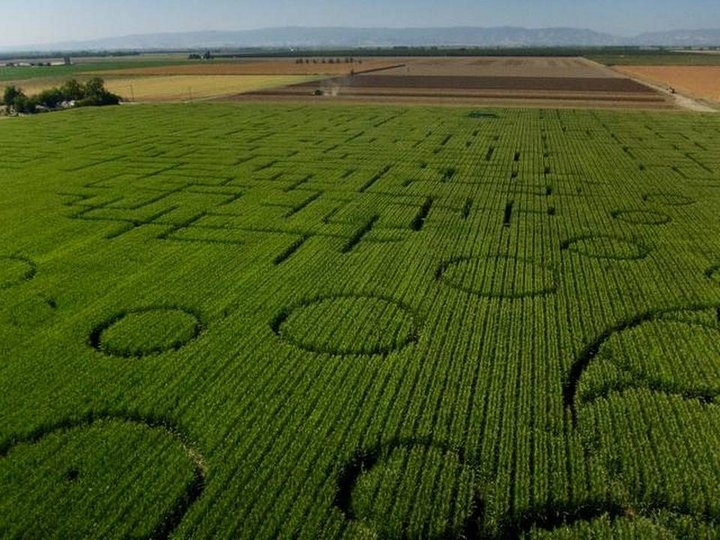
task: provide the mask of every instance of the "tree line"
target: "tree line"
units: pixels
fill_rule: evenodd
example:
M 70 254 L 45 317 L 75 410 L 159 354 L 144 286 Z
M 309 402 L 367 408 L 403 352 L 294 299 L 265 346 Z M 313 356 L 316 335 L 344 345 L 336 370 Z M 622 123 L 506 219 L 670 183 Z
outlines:
M 3 96 L 3 103 L 11 114 L 31 114 L 47 110 L 54 110 L 62 108 L 93 106 L 118 105 L 122 98 L 106 90 L 103 79 L 95 77 L 83 84 L 72 78 L 61 86 L 47 89 L 33 96 L 27 96 L 19 87 L 12 85 L 6 87 Z

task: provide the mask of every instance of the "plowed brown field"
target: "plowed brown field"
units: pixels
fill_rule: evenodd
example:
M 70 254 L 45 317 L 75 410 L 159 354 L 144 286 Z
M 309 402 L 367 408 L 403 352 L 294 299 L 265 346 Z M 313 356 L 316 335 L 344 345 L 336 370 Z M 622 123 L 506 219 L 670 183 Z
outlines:
M 397 65 L 367 73 L 360 73 L 252 93 L 256 98 L 361 100 L 398 102 L 433 101 L 439 103 L 455 102 L 489 104 L 529 104 L 542 106 L 667 108 L 671 106 L 669 100 L 659 92 L 612 70 L 581 58 L 511 57 L 469 58 L 441 58 L 395 59 Z
M 695 97 L 716 101 L 720 101 L 720 66 L 624 66 L 616 68 L 621 73 L 647 80 L 660 85 L 674 88 L 678 91 L 689 94 Z

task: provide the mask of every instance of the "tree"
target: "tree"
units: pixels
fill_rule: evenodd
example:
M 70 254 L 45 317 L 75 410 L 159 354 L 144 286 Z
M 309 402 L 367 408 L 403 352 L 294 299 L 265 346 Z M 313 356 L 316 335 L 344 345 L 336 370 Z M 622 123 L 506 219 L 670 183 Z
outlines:
M 21 96 L 25 96 L 21 89 L 13 85 L 9 85 L 11 86 L 6 86 L 3 97 L 3 102 L 6 106 L 11 107 L 14 105 L 16 99 Z
M 6 86 L 3 96 L 3 101 L 10 112 L 31 114 L 43 110 L 57 109 L 65 101 L 74 101 L 77 106 L 94 106 L 115 105 L 120 102 L 121 98 L 105 89 L 103 80 L 97 77 L 89 80 L 85 85 L 79 83 L 75 80 L 70 80 L 60 87 L 45 89 L 36 96 L 28 97 L 17 86 Z
M 84 88 L 84 96 L 77 104 L 81 106 L 92 106 L 115 105 L 119 103 L 121 98 L 105 89 L 103 79 L 96 77 L 87 81 Z
M 42 91 L 38 94 L 35 99 L 38 104 L 51 109 L 59 106 L 61 102 L 65 100 L 61 89 L 57 88 L 53 88 Z
M 4 104 L 8 107 L 8 110 L 17 113 L 31 113 L 35 112 L 36 106 L 36 102 L 34 98 L 30 98 L 25 95 L 22 90 L 15 86 L 7 86 L 4 91 L 3 100 Z
M 12 106 L 15 112 L 23 114 L 31 114 L 36 112 L 36 103 L 34 99 L 25 95 L 21 93 L 20 95 L 16 97 Z
M 82 99 L 85 95 L 85 91 L 82 85 L 75 79 L 71 79 L 64 84 L 60 89 L 63 96 L 64 100 L 69 101 L 74 101 Z

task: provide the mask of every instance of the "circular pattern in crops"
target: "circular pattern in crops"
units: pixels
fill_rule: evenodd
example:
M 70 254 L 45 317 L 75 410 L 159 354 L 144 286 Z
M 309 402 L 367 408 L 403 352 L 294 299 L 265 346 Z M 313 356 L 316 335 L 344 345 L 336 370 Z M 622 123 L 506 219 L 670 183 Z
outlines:
M 654 390 L 679 394 L 688 397 L 698 397 L 709 398 L 720 394 L 720 330 L 702 325 L 675 321 L 650 321 L 613 335 L 601 349 L 602 354 L 608 354 L 614 364 L 631 374 L 636 386 L 645 386 Z
M 34 277 L 36 270 L 35 264 L 28 259 L 12 256 L 0 256 L 0 290 L 11 287 L 20 283 L 31 279 Z
M 165 429 L 151 427 L 143 423 L 118 419 L 105 419 L 86 425 L 54 430 L 35 440 L 14 444 L 0 460 L 0 529 L 6 537 L 45 538 L 161 538 L 169 536 L 202 489 L 202 471 L 180 440 Z
M 647 248 L 634 241 L 608 235 L 589 235 L 568 240 L 561 245 L 561 249 L 565 249 L 587 257 L 599 259 L 624 260 L 637 260 L 645 258 L 649 252 Z
M 337 355 L 385 355 L 398 350 L 417 340 L 419 329 L 416 318 L 410 310 L 394 301 L 378 297 L 376 296 L 349 296 L 329 297 L 305 303 L 278 316 L 272 325 L 274 331 L 283 339 L 302 349 L 313 352 Z
M 641 225 L 660 225 L 669 223 L 671 221 L 671 217 L 659 211 L 639 210 L 620 210 L 612 212 L 612 217 L 618 220 L 632 224 Z
M 140 357 L 179 349 L 198 336 L 203 329 L 198 316 L 188 310 L 177 308 L 146 308 L 131 311 L 117 315 L 96 328 L 90 336 L 90 344 L 99 351 L 109 355 L 125 357 Z
M 649 193 L 644 196 L 644 200 L 653 203 L 655 203 L 667 206 L 684 206 L 693 204 L 697 201 L 687 196 L 675 193 L 659 192 L 652 192 L 654 193 Z
M 520 298 L 547 295 L 556 291 L 556 280 L 553 270 L 547 267 L 526 259 L 504 256 L 477 258 L 458 258 L 445 263 L 438 269 L 437 276 L 442 282 L 450 287 L 479 296 L 495 298 Z

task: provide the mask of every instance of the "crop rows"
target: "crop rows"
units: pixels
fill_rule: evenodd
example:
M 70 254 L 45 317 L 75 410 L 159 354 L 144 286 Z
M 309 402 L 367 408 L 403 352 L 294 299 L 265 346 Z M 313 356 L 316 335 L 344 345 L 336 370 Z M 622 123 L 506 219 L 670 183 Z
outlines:
M 281 537 L 574 537 L 588 534 L 704 536 L 720 531 L 720 223 L 720 122 L 714 116 L 663 113 L 352 106 L 208 104 L 85 110 L 1 122 L 0 181 L 0 536 L 66 537 L 72 530 L 88 537 L 268 538 Z

